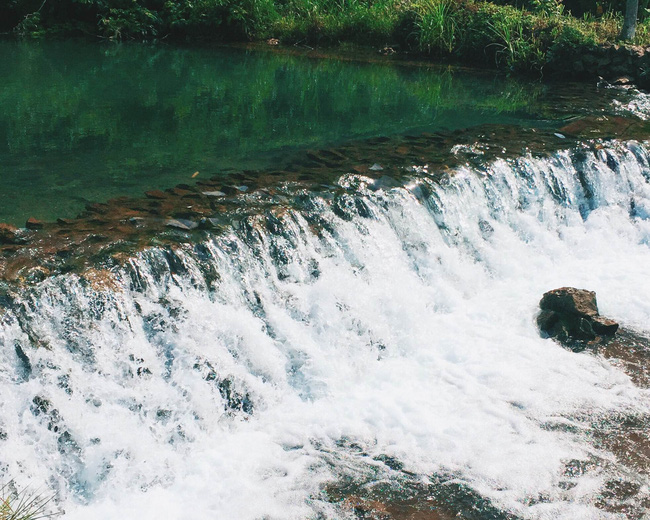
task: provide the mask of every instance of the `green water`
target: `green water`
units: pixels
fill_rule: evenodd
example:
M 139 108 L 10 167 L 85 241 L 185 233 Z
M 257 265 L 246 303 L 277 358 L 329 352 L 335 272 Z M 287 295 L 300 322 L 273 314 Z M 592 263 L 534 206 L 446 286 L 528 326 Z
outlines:
M 279 167 L 292 150 L 328 146 L 352 139 L 414 131 L 464 128 L 483 123 L 512 123 L 524 125 L 552 125 L 576 112 L 565 107 L 557 88 L 481 73 L 428 66 L 396 66 L 284 55 L 270 52 L 217 48 L 187 49 L 162 46 L 95 44 L 80 42 L 0 42 L 0 220 L 21 224 L 30 216 L 42 219 L 75 216 L 89 201 L 101 201 L 118 195 L 132 195 L 189 181 L 196 171 L 200 180 L 231 168 Z

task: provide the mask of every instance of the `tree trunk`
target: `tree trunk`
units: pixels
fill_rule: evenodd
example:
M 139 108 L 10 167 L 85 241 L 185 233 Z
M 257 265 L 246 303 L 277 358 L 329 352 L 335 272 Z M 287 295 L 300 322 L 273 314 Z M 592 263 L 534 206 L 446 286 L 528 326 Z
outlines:
M 633 39 L 635 35 L 638 14 L 639 0 L 627 0 L 625 15 L 623 26 L 620 34 L 619 39 L 628 41 Z

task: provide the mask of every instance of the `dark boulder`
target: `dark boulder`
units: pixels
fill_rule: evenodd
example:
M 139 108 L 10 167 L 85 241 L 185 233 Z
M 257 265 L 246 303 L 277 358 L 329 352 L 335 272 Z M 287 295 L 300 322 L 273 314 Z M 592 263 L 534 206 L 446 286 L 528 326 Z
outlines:
M 540 308 L 543 310 L 553 311 L 562 314 L 573 314 L 583 316 L 598 316 L 598 311 L 595 291 L 591 291 L 567 287 L 553 290 L 544 294 L 540 302 Z
M 592 327 L 595 333 L 599 335 L 609 336 L 614 335 L 617 331 L 620 325 L 615 321 L 601 316 L 597 316 L 592 318 Z
M 568 287 L 563 287 L 545 293 L 540 302 L 541 311 L 537 318 L 537 323 L 542 333 L 564 342 L 576 341 L 593 341 L 598 336 L 610 336 L 616 333 L 619 324 L 612 320 L 599 315 L 595 292 Z

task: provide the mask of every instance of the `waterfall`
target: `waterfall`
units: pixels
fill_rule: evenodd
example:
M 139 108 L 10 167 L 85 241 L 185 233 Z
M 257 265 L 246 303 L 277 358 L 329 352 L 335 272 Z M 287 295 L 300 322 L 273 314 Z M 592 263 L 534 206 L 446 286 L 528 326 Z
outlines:
M 597 507 L 597 497 L 609 479 L 622 476 L 648 490 L 648 480 L 593 443 L 585 416 L 595 421 L 617 415 L 640 417 L 650 414 L 650 391 L 634 385 L 621 368 L 592 352 L 574 353 L 539 335 L 534 321 L 542 292 L 566 285 L 597 291 L 601 313 L 640 333 L 650 329 L 650 153 L 641 143 L 615 142 L 558 152 L 550 156 L 493 161 L 480 168 L 462 167 L 434 182 L 417 167 L 403 186 L 352 174 L 342 175 L 335 190 L 293 193 L 293 202 L 259 215 L 231 218 L 227 230 L 201 243 L 142 250 L 120 268 L 54 276 L 29 287 L 8 286 L 0 299 L 0 476 L 56 494 L 58 507 L 71 519 L 255 519 L 354 518 L 338 503 L 326 499 L 325 486 L 345 479 L 399 486 L 404 479 L 460 483 L 502 512 L 520 518 L 621 518 Z M 567 464 L 584 461 L 587 470 L 567 474 Z

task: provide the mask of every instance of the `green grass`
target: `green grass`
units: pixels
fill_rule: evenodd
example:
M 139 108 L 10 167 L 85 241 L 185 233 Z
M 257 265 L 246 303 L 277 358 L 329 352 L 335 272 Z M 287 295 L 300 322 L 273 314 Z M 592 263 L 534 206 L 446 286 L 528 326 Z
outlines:
M 540 70 L 550 61 L 581 48 L 615 41 L 622 22 L 621 15 L 608 12 L 601 15 L 588 14 L 579 19 L 567 14 L 559 0 L 532 0 L 525 2 L 529 10 L 511 5 L 515 0 L 313 0 L 127 0 L 59 0 L 70 5 L 68 10 L 56 9 L 46 3 L 35 13 L 25 6 L 34 0 L 12 0 L 17 10 L 24 5 L 14 32 L 25 35 L 60 34 L 90 34 L 114 40 L 262 40 L 275 37 L 287 44 L 330 45 L 349 43 L 399 46 L 403 49 L 428 55 L 516 70 Z M 650 45 L 650 20 L 639 24 L 635 44 Z M 60 18 L 62 12 L 66 13 L 66 19 Z
M 454 9 L 453 0 L 425 0 L 421 5 L 416 24 L 418 40 L 418 45 L 420 50 L 430 52 L 435 51 L 452 53 L 456 44 L 458 27 L 457 21 L 453 11 Z
M 48 507 L 54 497 L 25 489 L 21 491 L 17 491 L 12 481 L 10 483 L 0 486 L 0 520 L 35 520 L 48 518 L 52 518 L 58 514 L 48 512 Z

